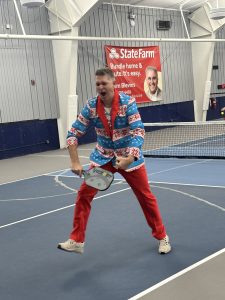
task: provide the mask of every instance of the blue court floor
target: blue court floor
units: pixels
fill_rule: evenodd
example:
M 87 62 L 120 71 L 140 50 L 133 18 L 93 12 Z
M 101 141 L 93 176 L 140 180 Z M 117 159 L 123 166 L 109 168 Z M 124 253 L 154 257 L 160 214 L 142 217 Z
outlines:
M 1 241 L 0 254 L 1 259 L 0 270 L 0 289 L 2 299 L 7 300 L 41 299 L 88 300 L 123 300 L 128 299 L 220 250 L 225 248 L 224 232 L 225 228 L 225 184 L 224 176 L 225 160 L 169 159 L 146 159 L 146 164 L 153 193 L 156 195 L 166 227 L 172 243 L 173 251 L 167 255 L 161 255 L 157 253 L 158 243 L 151 235 L 138 203 L 129 187 L 120 176 L 116 176 L 113 184 L 107 191 L 98 193 L 92 205 L 92 212 L 88 226 L 84 255 L 63 252 L 57 249 L 58 242 L 66 240 L 71 229 L 74 204 L 74 199 L 82 179 L 75 177 L 68 169 L 27 179 L 0 185 L 0 237 Z

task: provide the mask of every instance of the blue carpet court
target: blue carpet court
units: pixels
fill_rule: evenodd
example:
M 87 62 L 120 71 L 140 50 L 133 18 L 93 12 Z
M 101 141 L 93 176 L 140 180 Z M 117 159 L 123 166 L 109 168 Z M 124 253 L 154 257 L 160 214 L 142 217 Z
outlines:
M 141 211 L 140 207 L 128 185 L 118 175 L 109 190 L 97 194 L 92 206 L 92 212 L 88 226 L 85 250 L 83 255 L 62 252 L 57 249 L 57 243 L 66 239 L 71 228 L 74 205 L 74 198 L 82 179 L 75 177 L 68 169 L 28 179 L 1 185 L 0 213 L 1 259 L 1 275 L 0 286 L 2 298 L 6 300 L 18 299 L 16 300 L 28 299 L 32 296 L 32 300 L 47 299 L 77 299 L 81 300 L 106 299 L 127 299 L 156 284 L 216 252 L 225 248 L 225 242 L 220 233 L 225 231 L 225 221 L 224 180 L 223 176 L 225 165 L 224 161 L 218 160 L 146 159 L 149 176 L 153 192 L 157 197 L 163 218 L 172 242 L 173 250 L 170 254 L 162 256 L 157 253 L 158 242 L 153 239 Z

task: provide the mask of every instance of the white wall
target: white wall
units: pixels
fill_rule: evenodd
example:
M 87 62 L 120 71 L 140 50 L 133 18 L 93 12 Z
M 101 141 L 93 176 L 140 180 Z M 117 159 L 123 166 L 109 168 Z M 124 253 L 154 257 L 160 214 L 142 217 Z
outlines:
M 58 98 L 56 85 L 55 70 L 53 58 L 52 47 L 51 41 L 35 40 L 6 40 L 0 39 L 0 79 L 1 83 L 0 96 L 0 123 L 4 123 L 38 119 L 56 119 L 58 115 Z M 45 7 L 38 9 L 29 9 L 22 7 L 18 1 L 18 8 L 27 34 L 44 35 L 49 33 L 49 24 L 47 11 Z M 0 34 L 22 34 L 22 32 L 13 1 L 10 0 L 0 1 L 1 8 L 0 11 Z M 31 85 L 31 79 L 35 83 Z
M 53 50 L 55 62 L 56 74 L 58 91 L 59 99 L 59 108 L 60 114 L 58 120 L 58 125 L 60 144 L 60 148 L 64 148 L 66 145 L 66 135 L 70 125 L 71 125 L 72 119 L 76 119 L 77 113 L 77 101 L 76 88 L 77 60 L 77 49 L 78 41 L 53 41 Z M 72 36 L 77 34 L 77 28 L 73 28 L 71 32 Z M 68 33 L 65 34 L 68 35 Z

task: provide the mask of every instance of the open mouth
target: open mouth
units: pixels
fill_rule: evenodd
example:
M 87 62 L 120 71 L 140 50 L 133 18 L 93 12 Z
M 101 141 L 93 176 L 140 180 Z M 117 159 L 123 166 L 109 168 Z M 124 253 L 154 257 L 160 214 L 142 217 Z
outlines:
M 106 94 L 106 92 L 101 92 L 100 95 L 104 97 Z

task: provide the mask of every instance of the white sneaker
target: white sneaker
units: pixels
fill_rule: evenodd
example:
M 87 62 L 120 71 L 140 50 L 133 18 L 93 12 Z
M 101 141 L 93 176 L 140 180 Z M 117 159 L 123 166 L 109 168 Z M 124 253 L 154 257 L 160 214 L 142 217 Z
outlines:
M 58 249 L 59 249 L 70 252 L 74 252 L 82 254 L 84 251 L 84 243 L 79 243 L 71 239 L 69 239 L 66 241 L 58 244 Z
M 166 237 L 160 240 L 159 241 L 159 247 L 158 252 L 161 254 L 165 254 L 171 251 L 171 246 L 170 244 L 168 235 L 166 235 Z

